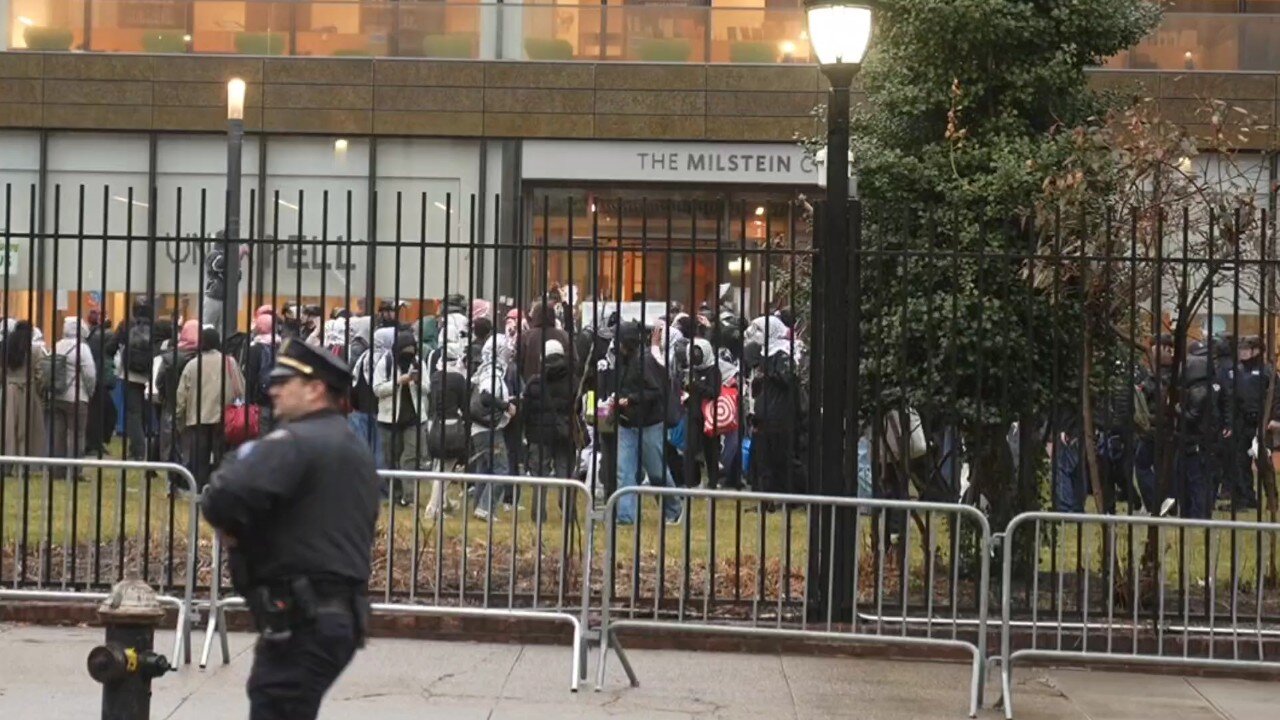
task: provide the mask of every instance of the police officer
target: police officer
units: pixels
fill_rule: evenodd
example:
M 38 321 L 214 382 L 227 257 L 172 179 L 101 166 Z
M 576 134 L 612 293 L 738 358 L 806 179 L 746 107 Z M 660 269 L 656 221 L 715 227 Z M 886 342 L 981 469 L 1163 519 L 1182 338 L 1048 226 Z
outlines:
M 366 446 L 353 433 L 339 409 L 352 381 L 344 361 L 297 340 L 287 340 L 278 352 L 269 390 L 275 416 L 285 424 L 256 442 L 245 444 L 216 471 L 201 503 L 204 514 L 230 547 L 233 585 L 247 600 L 260 634 L 248 686 L 251 720 L 304 720 L 316 717 L 323 696 L 363 643 L 368 617 L 367 585 L 380 495 L 374 460 Z
M 1177 408 L 1175 472 L 1178 485 L 1178 496 L 1179 515 L 1185 518 L 1206 519 L 1212 516 L 1214 485 L 1213 480 L 1214 450 L 1219 446 L 1224 427 L 1221 403 L 1221 386 L 1211 369 L 1209 356 L 1202 354 L 1190 354 L 1184 365 Z
M 1175 357 L 1173 336 L 1162 334 L 1154 338 L 1149 351 L 1148 366 L 1139 368 L 1135 381 L 1146 406 L 1145 426 L 1137 428 L 1138 434 L 1135 452 L 1135 474 L 1144 509 L 1151 515 L 1163 514 L 1163 498 L 1156 480 L 1157 470 L 1156 436 L 1173 437 L 1163 416 L 1173 377 L 1173 365 Z
M 1267 396 L 1276 371 L 1262 358 L 1262 342 L 1257 335 L 1242 337 L 1238 348 L 1236 361 L 1225 368 L 1221 383 L 1229 398 L 1226 404 L 1231 412 L 1229 457 L 1224 473 L 1224 483 L 1231 496 L 1232 505 L 1235 510 L 1257 509 L 1257 498 L 1254 485 L 1254 460 L 1248 454 L 1260 428 L 1266 431 L 1280 426 L 1276 392 L 1272 392 L 1271 407 L 1266 410 Z M 1269 457 L 1265 431 L 1258 449 L 1258 455 L 1264 458 Z M 1265 416 L 1267 427 L 1261 428 Z

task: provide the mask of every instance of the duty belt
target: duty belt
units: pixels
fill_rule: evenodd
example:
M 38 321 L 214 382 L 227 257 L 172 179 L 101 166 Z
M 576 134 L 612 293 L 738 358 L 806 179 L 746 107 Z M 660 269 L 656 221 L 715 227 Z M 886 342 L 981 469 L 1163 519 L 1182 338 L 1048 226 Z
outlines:
M 291 638 L 294 630 L 314 623 L 318 613 L 339 613 L 353 616 L 357 643 L 362 647 L 368 626 L 369 604 L 363 587 L 347 583 L 299 577 L 285 582 L 273 582 L 257 586 L 247 600 L 260 635 L 266 642 L 286 642 Z

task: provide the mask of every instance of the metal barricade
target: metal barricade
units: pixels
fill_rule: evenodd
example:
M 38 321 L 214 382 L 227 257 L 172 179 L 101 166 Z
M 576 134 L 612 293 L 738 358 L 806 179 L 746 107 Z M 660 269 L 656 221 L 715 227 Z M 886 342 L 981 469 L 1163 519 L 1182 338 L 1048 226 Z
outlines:
M 157 600 L 161 606 L 175 608 L 176 614 L 174 647 L 171 654 L 173 667 L 190 663 L 190 646 L 189 639 L 191 623 L 188 613 L 188 606 L 185 599 L 170 595 L 157 595 Z M 110 593 L 100 592 L 80 592 L 0 589 L 0 601 L 35 602 L 91 602 L 100 603 L 110 599 Z
M 811 641 L 866 642 L 957 650 L 971 655 L 970 717 L 980 705 L 985 668 L 991 536 L 986 517 L 970 506 L 937 503 L 637 486 L 621 489 L 608 499 L 604 512 L 606 543 L 601 608 L 601 654 L 597 672 L 597 690 L 603 686 L 608 652 L 613 648 L 633 686 L 638 680 L 616 633 L 627 628 Z M 831 557 L 818 557 L 822 534 L 828 534 L 838 551 Z M 678 526 L 664 522 L 663 515 L 678 504 L 681 514 Z M 931 619 L 921 627 L 911 622 L 914 606 Z M 646 508 L 646 497 L 659 501 L 658 508 Z M 630 568 L 619 556 L 630 552 Z M 620 522 L 620 508 L 626 504 L 626 517 Z M 875 616 L 866 620 L 859 606 Z M 680 557 L 668 567 L 669 554 Z M 833 540 L 848 537 L 847 546 Z
M 166 589 L 182 589 L 176 634 L 179 645 L 173 656 L 191 662 L 190 633 L 193 625 L 198 543 L 198 519 L 196 481 L 190 471 L 178 464 L 136 461 L 9 456 L 0 456 L 0 466 L 66 468 L 68 477 L 78 470 L 100 471 L 83 487 L 92 491 L 91 502 L 81 503 L 80 481 L 55 479 L 49 471 L 40 480 L 26 471 L 18 481 L 24 491 L 18 500 L 21 531 L 14 541 L 12 576 L 5 581 L 12 586 L 0 598 L 18 600 L 101 600 L 107 596 L 105 589 L 128 576 L 135 576 L 159 588 L 162 598 Z M 30 530 L 33 512 L 40 522 L 34 554 L 38 568 L 33 576 L 27 573 L 32 557 Z M 161 493 L 160 489 L 174 477 L 184 484 L 183 493 Z M 130 496 L 137 496 L 133 502 L 138 518 L 135 528 L 130 526 Z M 151 552 L 157 540 L 163 546 L 160 560 L 153 562 Z M 104 526 L 104 508 L 111 506 L 111 526 Z M 163 533 L 153 533 L 153 520 L 164 521 Z M 34 503 L 30 495 L 33 483 L 41 494 Z M 119 477 L 104 478 L 102 471 L 119 471 Z M 129 471 L 144 473 L 143 477 L 128 478 Z M 87 518 L 80 514 L 82 504 L 86 505 Z M 167 474 L 168 480 L 150 475 Z M 179 539 L 185 543 L 185 548 L 177 548 Z M 114 553 L 102 549 L 114 545 Z
M 565 479 L 388 470 L 379 472 L 392 499 L 403 494 L 408 506 L 387 503 L 380 515 L 369 590 L 374 613 L 462 617 L 502 617 L 570 624 L 573 652 L 570 689 L 576 692 L 586 673 L 587 648 L 584 637 L 591 587 L 590 551 L 595 531 L 588 519 L 591 499 L 585 484 Z M 201 666 L 206 666 L 215 632 L 220 635 L 223 663 L 229 662 L 225 609 L 244 606 L 242 597 L 220 597 L 222 578 L 216 571 Z M 485 490 L 493 494 L 495 510 L 483 518 L 476 515 L 477 502 L 485 500 Z M 539 521 L 534 513 L 546 502 L 546 515 Z M 215 566 L 220 568 L 221 548 L 215 544 Z M 504 509 L 504 499 L 511 499 L 511 509 Z M 553 505 L 549 495 L 560 495 Z
M 1033 658 L 1079 662 L 1121 662 L 1125 664 L 1219 668 L 1280 670 L 1280 608 L 1276 562 L 1280 524 L 1251 522 L 1029 512 L 1013 518 L 1003 538 L 1001 647 L 999 657 L 1005 716 L 1012 719 L 1012 666 L 1016 660 Z M 1025 647 L 1013 648 L 1015 632 Z

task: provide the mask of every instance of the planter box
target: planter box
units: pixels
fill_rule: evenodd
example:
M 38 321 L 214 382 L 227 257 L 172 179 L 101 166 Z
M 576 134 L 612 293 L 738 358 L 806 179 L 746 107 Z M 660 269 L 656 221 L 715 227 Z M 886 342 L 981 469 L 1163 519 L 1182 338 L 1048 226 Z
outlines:
M 69 51 L 73 41 L 73 34 L 71 30 L 63 28 L 57 28 L 28 26 L 24 30 L 23 35 L 28 50 L 45 51 Z
M 526 40 L 524 46 L 527 58 L 531 60 L 571 60 L 573 56 L 573 47 L 569 41 L 562 39 L 531 38 Z
M 735 42 L 730 45 L 729 52 L 730 63 L 775 63 L 778 59 L 778 50 L 773 44 L 764 42 Z
M 640 59 L 647 62 L 688 62 L 691 55 L 691 45 L 688 40 L 680 39 L 648 39 L 640 41 L 638 48 Z
M 423 54 L 429 57 L 450 58 L 474 58 L 477 35 L 469 33 L 452 33 L 450 34 L 442 34 L 428 35 L 423 38 Z
M 235 40 L 236 53 L 248 55 L 284 55 L 287 49 L 288 39 L 286 33 L 268 32 L 257 33 L 253 32 L 244 32 L 236 35 Z
M 188 44 L 185 38 L 186 32 L 181 29 L 165 29 L 161 30 L 147 30 L 142 37 L 142 44 L 144 51 L 148 53 L 161 54 L 185 53 L 189 51 Z

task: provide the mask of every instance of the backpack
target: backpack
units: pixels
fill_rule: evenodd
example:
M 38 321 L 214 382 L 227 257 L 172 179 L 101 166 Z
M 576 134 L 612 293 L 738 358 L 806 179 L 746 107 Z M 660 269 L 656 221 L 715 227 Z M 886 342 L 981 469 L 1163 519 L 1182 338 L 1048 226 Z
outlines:
M 358 412 L 376 416 L 378 409 L 378 400 L 372 389 L 371 378 L 372 370 L 370 365 L 360 366 L 358 360 L 353 370 L 354 380 L 351 395 L 351 404 L 353 409 Z M 372 355 L 368 362 L 372 363 Z
M 491 429 L 496 428 L 502 421 L 509 399 L 504 378 L 499 376 L 491 383 L 489 378 L 473 378 L 469 410 L 471 418 L 476 425 Z
M 40 358 L 38 362 L 39 391 L 42 398 L 48 399 L 51 393 L 54 398 L 59 398 L 67 392 L 71 385 L 71 375 L 68 358 L 63 354 L 53 353 Z
M 427 425 L 426 444 L 431 457 L 443 460 L 466 460 L 468 442 L 467 429 L 463 413 L 467 413 L 470 407 L 445 408 L 450 375 L 455 375 L 454 385 L 459 381 L 465 384 L 465 376 L 452 369 L 434 371 L 430 377 L 429 406 L 429 414 L 426 420 Z M 469 405 L 472 399 L 472 389 L 468 387 L 465 402 Z
M 154 356 L 154 350 L 152 342 L 152 329 L 149 323 L 141 322 L 135 322 L 129 329 L 127 336 L 126 355 L 126 369 L 131 372 L 150 377 Z

